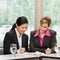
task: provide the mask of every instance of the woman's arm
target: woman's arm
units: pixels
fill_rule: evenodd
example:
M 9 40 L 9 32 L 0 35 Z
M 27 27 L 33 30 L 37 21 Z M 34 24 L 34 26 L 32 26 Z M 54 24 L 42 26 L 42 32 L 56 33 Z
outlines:
M 6 33 L 3 44 L 3 50 L 4 54 L 10 54 L 10 44 L 11 40 L 9 35 L 10 34 Z

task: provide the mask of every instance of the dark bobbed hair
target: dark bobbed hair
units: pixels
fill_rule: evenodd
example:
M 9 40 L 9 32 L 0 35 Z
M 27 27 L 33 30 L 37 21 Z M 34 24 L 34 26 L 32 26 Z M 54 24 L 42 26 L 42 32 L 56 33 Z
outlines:
M 26 17 L 25 16 L 21 16 L 20 18 L 19 16 L 16 22 L 17 25 L 19 26 L 26 23 L 28 24 L 28 21 Z
M 27 23 L 28 25 L 28 21 L 26 17 L 24 16 L 20 16 L 22 17 L 18 17 L 16 21 L 17 22 L 13 24 L 12 28 L 10 29 L 13 30 L 16 28 L 16 23 L 18 26 L 22 26 L 20 25 Z
M 51 22 L 51 18 L 47 16 L 42 18 L 41 17 L 40 24 L 46 24 L 44 23 L 48 24 L 48 27 L 50 27 Z

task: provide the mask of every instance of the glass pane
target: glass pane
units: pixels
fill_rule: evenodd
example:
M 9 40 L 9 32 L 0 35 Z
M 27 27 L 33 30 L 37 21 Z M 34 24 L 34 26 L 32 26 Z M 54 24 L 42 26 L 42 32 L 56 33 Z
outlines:
M 60 0 L 44 0 L 44 16 L 49 16 L 53 19 L 52 20 L 51 28 L 57 32 L 57 43 L 59 47 L 60 44 L 60 27 L 59 29 L 60 23 Z
M 21 16 L 26 16 L 29 22 L 29 27 L 27 31 L 26 32 L 29 36 L 30 30 L 33 30 L 34 28 L 35 22 L 34 24 L 35 18 L 35 0 L 30 1 L 32 0 L 0 0 L 0 47 L 4 46 L 3 45 L 4 35 L 5 37 L 6 32 L 10 30 L 12 26 L 15 22 L 18 17 Z

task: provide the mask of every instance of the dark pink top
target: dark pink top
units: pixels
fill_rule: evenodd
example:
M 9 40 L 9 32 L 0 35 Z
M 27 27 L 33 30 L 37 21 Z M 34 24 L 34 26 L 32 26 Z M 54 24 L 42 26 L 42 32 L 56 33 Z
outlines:
M 41 48 L 44 40 L 44 36 L 42 39 L 40 36 L 40 29 L 38 29 L 35 34 L 34 36 L 36 37 L 36 36 L 40 37 L 40 40 Z M 45 33 L 46 36 L 51 36 L 49 29 L 47 29 Z

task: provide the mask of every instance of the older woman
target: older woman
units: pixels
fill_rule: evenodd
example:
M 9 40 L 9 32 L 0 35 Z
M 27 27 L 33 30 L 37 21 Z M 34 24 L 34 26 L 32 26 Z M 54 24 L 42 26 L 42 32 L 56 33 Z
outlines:
M 55 53 L 54 48 L 54 47 L 56 43 L 56 32 L 50 29 L 49 29 L 51 22 L 51 18 L 47 17 L 43 17 L 40 21 L 40 28 L 37 30 L 31 32 L 30 41 L 30 50 L 31 52 L 38 51 L 43 52 L 47 54 Z

